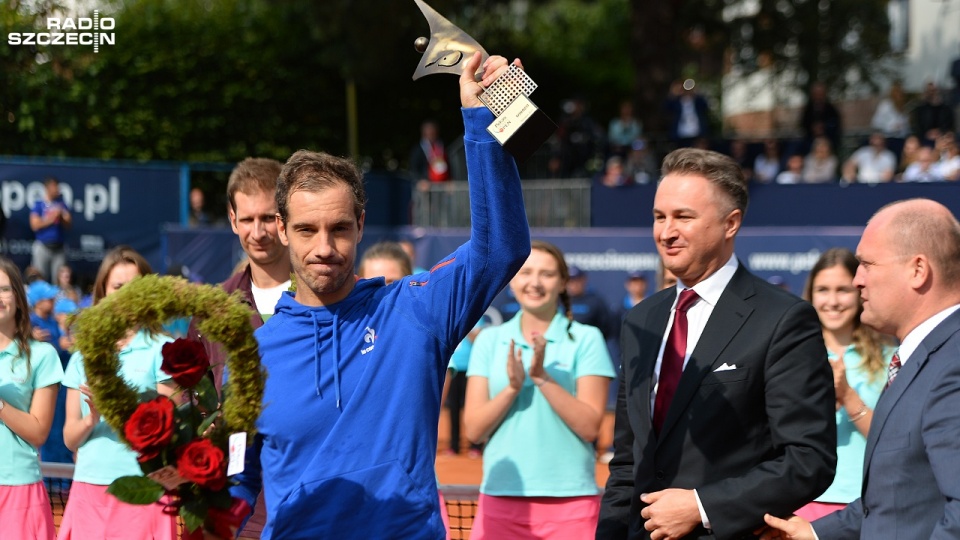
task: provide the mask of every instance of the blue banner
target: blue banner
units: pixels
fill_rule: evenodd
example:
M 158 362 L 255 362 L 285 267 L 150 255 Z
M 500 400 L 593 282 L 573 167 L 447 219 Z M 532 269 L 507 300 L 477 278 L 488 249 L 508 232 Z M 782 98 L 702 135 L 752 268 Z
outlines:
M 59 180 L 61 193 L 72 214 L 73 225 L 66 233 L 67 262 L 74 268 L 76 276 L 92 280 L 106 251 L 119 244 L 129 245 L 145 256 L 156 271 L 162 269 L 161 224 L 180 221 L 180 185 L 177 165 L 124 165 L 85 162 L 14 160 L 0 160 L 0 202 L 8 223 L 0 253 L 9 257 L 23 269 L 30 263 L 34 235 L 29 225 L 29 213 L 33 205 L 44 197 L 44 178 L 52 176 Z
M 649 282 L 648 295 L 656 290 L 655 277 L 659 262 L 651 228 L 631 229 L 593 229 L 572 231 L 532 230 L 532 237 L 554 243 L 563 251 L 568 264 L 576 265 L 588 274 L 588 287 L 603 296 L 611 308 L 622 302 L 626 294 L 624 286 L 628 272 L 641 271 L 645 273 Z M 854 251 L 864 227 L 833 227 L 777 228 L 743 228 L 736 239 L 736 255 L 747 268 L 760 277 L 778 282 L 795 294 L 801 295 L 808 272 L 823 251 L 833 247 L 845 247 Z M 418 263 L 427 269 L 468 239 L 468 231 L 430 231 L 409 231 L 423 233 L 416 242 Z M 502 292 L 494 306 L 508 301 L 506 292 Z

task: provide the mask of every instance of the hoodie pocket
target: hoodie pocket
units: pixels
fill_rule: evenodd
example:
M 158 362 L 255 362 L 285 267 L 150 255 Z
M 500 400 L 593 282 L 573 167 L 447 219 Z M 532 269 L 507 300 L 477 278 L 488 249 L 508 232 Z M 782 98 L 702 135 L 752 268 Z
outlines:
M 347 534 L 354 538 L 380 538 L 427 539 L 438 538 L 433 525 L 441 526 L 436 506 L 438 499 L 436 491 L 425 497 L 397 461 L 390 461 L 382 464 L 300 484 L 278 505 L 273 524 L 273 538 L 294 539 L 337 538 Z

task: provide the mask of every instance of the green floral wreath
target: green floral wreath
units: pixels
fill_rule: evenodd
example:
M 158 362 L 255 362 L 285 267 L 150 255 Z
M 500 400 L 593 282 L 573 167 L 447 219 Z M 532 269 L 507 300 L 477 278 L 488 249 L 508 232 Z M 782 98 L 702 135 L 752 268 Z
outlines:
M 241 302 L 239 292 L 232 296 L 216 286 L 190 284 L 181 278 L 150 275 L 135 279 L 94 306 L 84 310 L 74 319 L 75 345 L 83 356 L 85 371 L 98 411 L 125 443 L 124 424 L 138 406 L 140 396 L 119 375 L 120 366 L 116 344 L 132 328 L 138 327 L 160 333 L 163 323 L 177 317 L 192 316 L 197 322 L 197 328 L 206 339 L 220 343 L 228 356 L 227 365 L 231 380 L 224 390 L 218 429 L 213 432 L 214 442 L 224 445 L 229 434 L 243 431 L 252 437 L 261 408 L 265 377 L 261 367 L 257 343 L 253 336 L 249 308 Z

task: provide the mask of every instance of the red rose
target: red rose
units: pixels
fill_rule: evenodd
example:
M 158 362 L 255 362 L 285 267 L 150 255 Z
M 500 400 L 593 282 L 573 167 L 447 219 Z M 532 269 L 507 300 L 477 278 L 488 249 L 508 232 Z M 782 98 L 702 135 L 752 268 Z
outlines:
M 210 490 L 217 491 L 226 486 L 226 464 L 224 452 L 209 440 L 201 438 L 193 441 L 178 449 L 177 469 L 180 476 Z
M 139 453 L 138 461 L 145 462 L 157 456 L 160 452 L 170 441 L 173 435 L 174 421 L 174 403 L 165 396 L 159 396 L 154 399 L 140 404 L 124 425 L 124 433 L 132 448 Z
M 161 368 L 165 373 L 169 374 L 178 385 L 184 388 L 192 388 L 198 384 L 210 368 L 209 359 L 203 346 L 200 342 L 181 338 L 167 343 L 162 346 L 162 355 L 163 359 Z

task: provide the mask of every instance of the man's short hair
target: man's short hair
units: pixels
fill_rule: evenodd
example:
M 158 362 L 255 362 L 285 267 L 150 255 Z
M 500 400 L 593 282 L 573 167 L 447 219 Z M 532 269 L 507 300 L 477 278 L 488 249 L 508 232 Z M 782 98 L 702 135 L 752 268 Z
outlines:
M 278 180 L 276 192 L 276 199 L 278 212 L 283 222 L 287 222 L 289 198 L 296 191 L 318 192 L 339 184 L 345 185 L 353 195 L 355 216 L 359 220 L 365 208 L 366 197 L 362 174 L 354 162 L 348 159 L 335 156 L 322 152 L 299 150 L 290 157 L 282 168 Z
M 730 157 L 714 151 L 691 148 L 682 148 L 669 153 L 664 159 L 661 170 L 662 177 L 672 174 L 695 174 L 703 177 L 718 187 L 723 194 L 729 199 L 730 207 L 728 212 L 738 208 L 745 215 L 749 201 L 749 194 L 746 179 L 740 166 Z
M 236 211 L 235 194 L 239 192 L 250 195 L 260 192 L 275 194 L 277 182 L 282 166 L 279 161 L 267 158 L 256 158 L 248 157 L 236 165 L 230 175 L 227 186 L 227 195 L 231 210 Z

